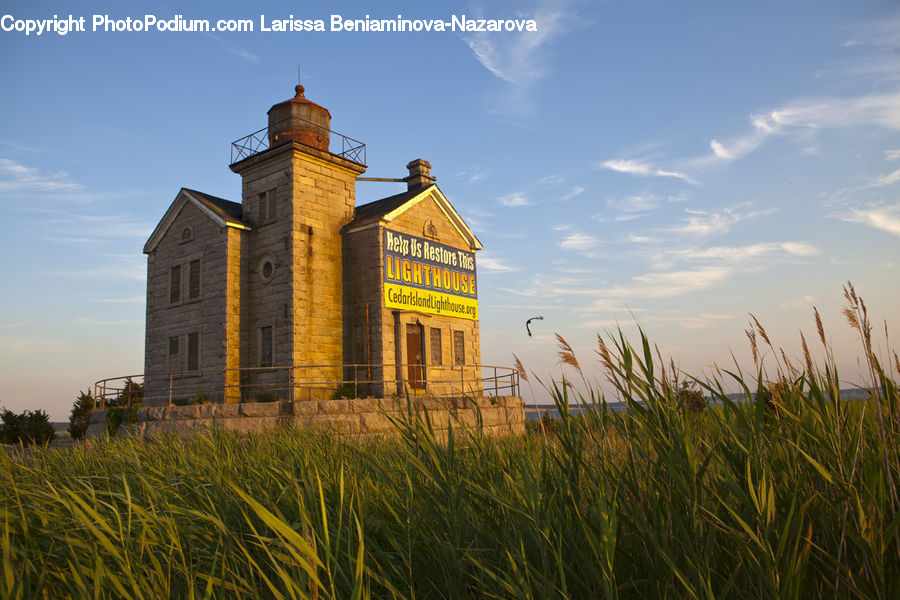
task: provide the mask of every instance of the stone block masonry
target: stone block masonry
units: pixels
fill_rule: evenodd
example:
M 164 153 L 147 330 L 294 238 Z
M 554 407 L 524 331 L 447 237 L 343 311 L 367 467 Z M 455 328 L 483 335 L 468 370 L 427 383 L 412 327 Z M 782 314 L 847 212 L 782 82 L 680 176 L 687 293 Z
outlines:
M 137 423 L 120 425 L 117 433 L 131 435 L 186 435 L 215 428 L 242 433 L 253 433 L 293 426 L 299 428 L 310 427 L 349 436 L 390 436 L 397 433 L 395 423 L 409 418 L 410 412 L 428 416 L 439 439 L 446 437 L 448 429 L 476 428 L 480 420 L 483 431 L 489 435 L 524 434 L 525 412 L 522 398 L 509 396 L 493 398 L 483 397 L 475 399 L 463 398 L 445 400 L 414 398 L 409 400 L 397 398 L 377 399 L 373 398 L 236 404 L 214 404 L 137 408 Z M 107 436 L 107 411 L 94 411 L 86 434 L 91 437 Z

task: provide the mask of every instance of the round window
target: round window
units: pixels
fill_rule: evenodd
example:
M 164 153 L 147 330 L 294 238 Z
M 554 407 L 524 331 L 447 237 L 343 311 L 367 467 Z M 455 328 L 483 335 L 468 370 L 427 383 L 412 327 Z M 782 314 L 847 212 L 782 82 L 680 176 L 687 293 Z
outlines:
M 268 284 L 273 280 L 276 267 L 276 258 L 271 254 L 266 254 L 258 260 L 256 272 L 263 283 Z

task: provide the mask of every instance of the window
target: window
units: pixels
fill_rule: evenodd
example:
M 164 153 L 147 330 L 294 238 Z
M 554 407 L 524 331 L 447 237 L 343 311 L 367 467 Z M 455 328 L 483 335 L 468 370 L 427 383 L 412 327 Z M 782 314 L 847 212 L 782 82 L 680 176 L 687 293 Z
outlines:
M 180 302 L 181 298 L 181 265 L 176 265 L 170 269 L 170 303 L 173 304 Z
M 269 367 L 273 366 L 273 331 L 271 326 L 260 327 L 260 354 L 259 367 Z
M 180 371 L 179 358 L 179 339 L 176 335 L 175 337 L 170 337 L 168 341 L 168 372 L 175 372 Z
M 275 189 L 259 194 L 259 224 L 263 224 L 271 222 L 276 219 L 276 206 Z
M 441 333 L 441 329 L 433 327 L 430 330 L 430 364 L 435 365 L 442 365 L 442 356 Z
M 454 365 L 460 366 L 465 365 L 464 334 L 464 331 L 453 331 L 453 343 Z
M 190 333 L 188 336 L 187 363 L 187 371 L 194 371 L 199 370 L 199 333 Z
M 200 297 L 201 287 L 201 279 L 200 275 L 201 269 L 201 262 L 198 258 L 197 260 L 192 260 L 189 264 L 189 286 L 188 295 L 189 299 L 195 299 Z

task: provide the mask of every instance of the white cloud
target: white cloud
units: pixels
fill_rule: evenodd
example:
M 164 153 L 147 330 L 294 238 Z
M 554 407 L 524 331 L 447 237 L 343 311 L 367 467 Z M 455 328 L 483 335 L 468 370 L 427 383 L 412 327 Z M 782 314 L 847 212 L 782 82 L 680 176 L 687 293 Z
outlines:
M 607 204 L 621 213 L 632 214 L 646 212 L 658 207 L 660 203 L 660 199 L 654 194 L 638 194 L 619 199 L 607 199 Z
M 504 35 L 485 33 L 473 33 L 462 38 L 472 51 L 479 63 L 496 77 L 515 86 L 531 87 L 546 76 L 547 47 L 557 37 L 565 31 L 564 24 L 572 18 L 552 3 L 548 2 L 529 13 L 528 17 L 537 21 L 537 32 L 515 32 Z M 476 8 L 475 13 L 481 13 L 480 9 Z
M 731 161 L 742 157 L 757 148 L 770 137 L 800 132 L 813 133 L 820 130 L 866 126 L 874 126 L 900 130 L 900 91 L 854 97 L 838 98 L 833 97 L 799 100 L 765 113 L 753 114 L 750 118 L 754 131 L 722 141 L 714 139 L 709 143 L 713 156 L 687 162 L 699 165 L 712 161 Z
M 575 186 L 567 193 L 561 197 L 560 197 L 559 201 L 567 201 L 573 198 L 582 194 L 586 190 L 587 189 L 581 186 Z
M 477 256 L 477 265 L 479 270 L 484 270 L 494 272 L 511 272 L 518 271 L 519 269 L 505 263 L 499 259 L 482 255 Z
M 630 233 L 627 237 L 627 241 L 634 243 L 643 244 L 658 243 L 659 241 L 658 239 L 646 236 L 638 236 Z
M 900 236 L 900 204 L 890 207 L 855 208 L 850 210 L 849 214 L 839 216 L 844 221 L 863 224 L 878 229 L 885 231 L 893 235 Z
M 515 207 L 528 206 L 532 204 L 524 194 L 518 192 L 499 197 L 498 201 L 501 205 L 509 207 Z
M 890 161 L 895 160 L 900 160 L 900 149 L 893 150 L 889 150 L 885 151 L 885 159 Z
M 472 51 L 477 61 L 494 76 L 506 84 L 505 89 L 491 99 L 489 106 L 491 112 L 530 116 L 536 111 L 533 87 L 548 75 L 549 69 L 551 43 L 566 32 L 569 25 L 580 22 L 580 18 L 566 9 L 563 1 L 541 0 L 536 8 L 509 16 L 519 19 L 534 19 L 537 24 L 537 32 L 471 33 L 463 35 L 461 39 Z M 480 17 L 484 11 L 481 6 L 475 6 L 469 16 Z M 497 9 L 491 5 L 487 10 L 493 14 Z
M 721 282 L 727 278 L 732 272 L 732 268 L 721 266 L 708 266 L 696 269 L 665 272 L 650 273 L 633 278 L 634 285 L 617 287 L 612 290 L 610 295 L 617 297 L 636 297 L 665 298 L 703 290 Z
M 70 181 L 67 174 L 63 172 L 48 175 L 41 173 L 39 169 L 26 166 L 6 158 L 0 158 L 0 193 L 9 194 L 32 192 L 80 192 L 84 190 L 84 186 Z
M 651 169 L 649 165 L 632 160 L 608 160 L 599 165 L 603 168 L 624 173 L 640 175 L 651 175 Z
M 138 296 L 118 298 L 99 298 L 91 300 L 91 302 L 101 303 L 122 304 L 132 304 L 143 303 L 146 301 L 146 297 L 142 295 L 143 296 Z
M 670 250 L 657 255 L 656 259 L 705 260 L 733 263 L 745 262 L 752 259 L 781 254 L 786 254 L 803 257 L 812 256 L 821 252 L 815 246 L 801 242 L 769 242 L 742 246 L 713 246 L 706 248 L 691 248 L 676 250 Z
M 594 249 L 599 244 L 599 240 L 595 237 L 589 235 L 576 233 L 566 236 L 559 244 L 562 249 L 571 250 L 577 250 L 582 251 Z
M 226 51 L 239 57 L 248 63 L 256 65 L 261 64 L 261 57 L 241 48 L 234 46 L 224 39 L 208 32 L 204 32 L 204 35 L 214 40 L 222 45 Z
M 785 302 L 780 305 L 781 309 L 786 310 L 793 308 L 802 307 L 809 307 L 813 305 L 815 301 L 814 297 L 810 295 L 806 295 L 801 298 L 792 299 Z
M 599 167 L 618 172 L 642 176 L 652 176 L 677 178 L 693 184 L 693 180 L 685 174 L 677 171 L 660 169 L 655 167 L 649 163 L 639 161 L 630 159 L 612 159 L 600 163 Z
M 714 314 L 702 313 L 695 317 L 685 317 L 677 319 L 680 327 L 687 329 L 706 329 L 712 326 L 718 321 L 735 319 L 735 315 L 723 314 Z
M 706 236 L 727 233 L 732 226 L 746 219 L 772 214 L 775 210 L 753 211 L 743 213 L 736 211 L 733 206 L 716 212 L 710 212 L 699 210 L 686 209 L 685 212 L 690 215 L 683 224 L 669 229 L 677 233 L 693 236 Z
M 56 340 L 48 340 L 38 339 L 21 336 L 0 336 L 0 351 L 7 351 L 17 354 L 23 354 L 68 352 L 72 349 L 66 344 Z
M 871 183 L 871 187 L 881 187 L 893 184 L 900 181 L 900 169 L 898 169 L 893 172 L 882 176 Z

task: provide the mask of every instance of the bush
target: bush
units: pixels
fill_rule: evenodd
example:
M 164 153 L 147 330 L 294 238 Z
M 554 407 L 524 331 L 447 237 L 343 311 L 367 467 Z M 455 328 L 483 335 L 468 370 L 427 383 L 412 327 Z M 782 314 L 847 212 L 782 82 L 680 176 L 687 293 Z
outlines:
M 73 439 L 83 439 L 89 426 L 90 416 L 94 406 L 94 399 L 89 391 L 87 392 L 80 392 L 73 404 L 72 409 L 70 414 L 68 431 Z
M 20 444 L 27 446 L 34 444 L 44 445 L 55 438 L 55 433 L 47 414 L 41 410 L 31 411 L 25 410 L 20 415 L 6 409 L 0 409 L 0 419 L 2 423 L 0 427 L 0 442 L 8 444 Z
M 706 398 L 702 392 L 695 385 L 694 381 L 683 380 L 676 391 L 676 401 L 681 410 L 691 413 L 697 413 L 703 411 L 707 406 Z

